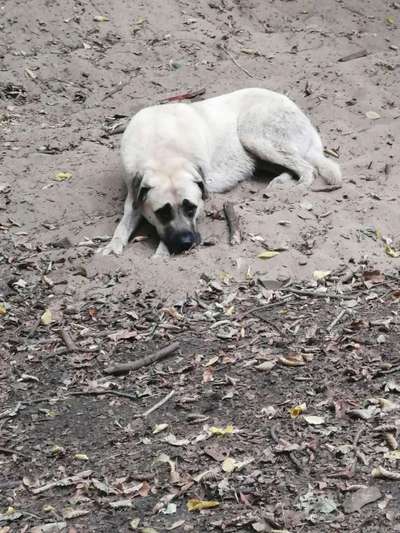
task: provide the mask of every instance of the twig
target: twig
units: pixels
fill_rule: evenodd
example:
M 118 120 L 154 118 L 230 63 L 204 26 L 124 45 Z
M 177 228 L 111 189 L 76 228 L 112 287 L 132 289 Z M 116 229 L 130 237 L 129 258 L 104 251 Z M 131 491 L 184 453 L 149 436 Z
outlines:
M 230 244 L 233 245 L 240 244 L 242 239 L 241 237 L 240 224 L 240 220 L 235 210 L 234 204 L 228 201 L 224 203 L 223 207 L 229 230 L 229 236 Z
M 175 342 L 168 346 L 167 346 L 156 352 L 132 362 L 108 367 L 103 372 L 108 375 L 110 374 L 115 375 L 123 374 L 133 370 L 136 370 L 144 366 L 147 366 L 166 357 L 170 355 L 178 349 L 180 345 L 178 342 Z
M 345 62 L 353 60 L 360 58 L 365 57 L 368 55 L 368 51 L 364 49 L 353 53 L 338 59 L 338 62 Z
M 171 390 L 169 394 L 141 415 L 138 415 L 145 418 L 146 417 L 153 412 L 159 408 L 163 405 L 171 398 L 175 395 L 175 390 Z
M 95 390 L 93 391 L 76 391 L 68 393 L 68 396 L 82 396 L 89 395 L 87 396 L 94 395 L 94 396 L 101 395 L 115 395 L 115 396 L 127 398 L 131 400 L 136 402 L 137 400 L 137 396 L 131 395 L 131 394 L 120 391 L 114 390 Z
M 27 455 L 21 452 L 17 451 L 16 450 L 4 447 L 0 447 L 0 453 L 8 454 L 10 455 L 14 454 L 28 459 L 31 458 Z
M 238 318 L 238 320 L 241 320 L 250 315 L 256 312 L 266 310 L 275 307 L 281 306 L 291 300 L 290 296 L 281 301 L 275 302 L 274 302 L 251 308 L 246 311 L 241 315 Z
M 346 309 L 342 309 L 341 311 L 335 319 L 328 325 L 327 330 L 329 333 L 336 325 L 347 312 L 347 310 Z
M 236 66 L 249 77 L 251 78 L 255 78 L 254 77 L 248 70 L 241 66 L 238 62 L 226 48 L 225 46 L 221 45 L 218 47 L 221 48 L 227 55 Z
M 31 489 L 31 492 L 36 495 L 56 487 L 64 487 L 72 485 L 81 482 L 82 480 L 91 476 L 92 472 L 91 470 L 87 470 L 75 475 L 63 478 L 49 483 L 40 487 L 34 488 Z
M 311 189 L 312 192 L 330 192 L 338 190 L 342 188 L 342 185 L 337 185 L 333 186 L 320 188 Z
M 178 102 L 184 100 L 193 100 L 193 99 L 198 97 L 204 95 L 206 91 L 206 88 L 202 88 L 198 90 L 196 90 L 182 94 L 176 95 L 169 97 L 160 100 L 160 104 L 163 104 L 171 102 Z
M 125 83 L 119 82 L 116 87 L 104 95 L 104 96 L 101 101 L 103 101 L 109 98 L 117 93 L 127 86 L 129 82 L 123 82 Z
M 347 299 L 351 299 L 354 297 L 350 296 L 337 294 L 332 294 L 324 293 L 316 291 L 308 290 L 301 290 L 289 288 L 281 288 L 283 289 L 279 289 L 279 290 L 292 293 L 299 296 L 304 296 L 317 297 L 326 298 Z

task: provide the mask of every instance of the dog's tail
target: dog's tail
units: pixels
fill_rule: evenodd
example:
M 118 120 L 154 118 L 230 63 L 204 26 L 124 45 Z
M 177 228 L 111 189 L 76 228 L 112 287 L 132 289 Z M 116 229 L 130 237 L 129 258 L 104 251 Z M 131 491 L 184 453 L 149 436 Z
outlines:
M 323 153 L 319 153 L 312 157 L 306 157 L 313 165 L 316 169 L 320 177 L 328 184 L 332 186 L 340 186 L 342 182 L 342 175 L 340 167 L 337 163 L 325 157 Z

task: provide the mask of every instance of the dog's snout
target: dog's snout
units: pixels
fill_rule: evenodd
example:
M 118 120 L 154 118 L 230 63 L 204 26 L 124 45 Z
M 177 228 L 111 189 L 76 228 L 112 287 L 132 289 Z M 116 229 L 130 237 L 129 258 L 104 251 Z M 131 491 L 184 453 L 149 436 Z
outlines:
M 187 230 L 175 233 L 168 238 L 165 241 L 171 253 L 178 254 L 188 250 L 197 244 L 198 244 L 198 236 L 192 231 Z

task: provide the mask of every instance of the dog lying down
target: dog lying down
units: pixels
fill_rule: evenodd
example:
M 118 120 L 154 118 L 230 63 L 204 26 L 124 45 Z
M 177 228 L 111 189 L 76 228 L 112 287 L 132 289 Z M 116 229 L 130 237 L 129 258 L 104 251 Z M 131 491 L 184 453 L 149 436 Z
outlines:
M 283 183 L 297 178 L 299 184 L 309 187 L 317 174 L 330 186 L 341 184 L 341 172 L 338 164 L 325 157 L 321 140 L 315 128 L 299 108 L 287 96 L 265 89 L 251 88 L 190 104 L 180 103 L 152 106 L 139 111 L 131 120 L 122 137 L 121 154 L 126 173 L 127 196 L 122 217 L 109 244 L 102 249 L 103 254 L 121 254 L 142 216 L 155 227 L 160 238 L 160 244 L 155 255 L 179 254 L 200 243 L 197 222 L 209 192 L 223 193 L 253 175 L 257 164 L 263 162 L 278 166 L 283 172 L 274 180 Z

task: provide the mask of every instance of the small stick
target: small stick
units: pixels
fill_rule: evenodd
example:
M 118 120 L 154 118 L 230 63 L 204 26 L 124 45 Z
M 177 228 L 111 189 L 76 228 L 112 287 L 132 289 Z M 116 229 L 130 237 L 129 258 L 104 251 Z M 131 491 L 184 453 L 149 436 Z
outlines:
M 360 58 L 365 57 L 368 55 L 368 51 L 364 49 L 353 53 L 338 59 L 338 62 L 345 62 Z
M 170 355 L 178 349 L 180 345 L 178 342 L 175 342 L 170 345 L 163 348 L 158 351 L 130 363 L 128 363 L 112 366 L 107 367 L 104 371 L 105 374 L 109 374 L 116 375 L 123 374 L 131 371 L 136 370 L 144 366 L 147 366 L 166 357 Z
M 123 82 L 125 83 L 119 82 L 116 87 L 115 87 L 110 91 L 104 95 L 101 101 L 103 101 L 109 98 L 117 93 L 127 86 L 129 82 Z
M 0 453 L 8 454 L 11 455 L 13 454 L 18 455 L 25 458 L 29 458 L 29 456 L 21 452 L 17 451 L 16 450 L 4 447 L 0 447 Z
M 292 299 L 288 295 L 284 300 L 270 303 L 255 307 L 249 309 L 242 314 L 238 319 L 241 320 L 248 316 L 248 315 L 252 315 L 254 313 L 259 311 L 263 311 L 270 308 L 284 305 L 285 304 Z
M 283 288 L 278 290 L 289 292 L 299 296 L 321 297 L 324 298 L 348 299 L 352 299 L 353 298 L 349 295 L 331 294 L 325 293 L 321 293 L 316 291 L 308 290 L 301 290 L 289 288 Z
M 320 188 L 311 189 L 312 192 L 330 192 L 338 190 L 342 188 L 342 185 L 335 185 L 335 186 Z
M 223 206 L 224 211 L 227 221 L 229 229 L 229 234 L 230 244 L 233 245 L 240 244 L 242 239 L 240 229 L 240 220 L 235 210 L 234 204 L 232 202 L 226 201 Z
M 200 96 L 204 95 L 207 89 L 203 87 L 203 88 L 182 94 L 177 95 L 164 98 L 164 99 L 160 100 L 160 104 L 162 104 L 170 102 L 178 102 L 184 100 L 191 100 Z
M 143 415 L 138 415 L 145 418 L 150 414 L 159 408 L 163 405 L 171 398 L 175 395 L 175 390 L 171 390 L 169 394 L 142 414 Z
M 238 63 L 238 62 L 232 55 L 224 46 L 220 45 L 220 47 L 227 55 L 236 66 L 249 77 L 252 78 L 254 78 L 254 76 L 248 71 Z
M 92 396 L 105 395 L 114 395 L 120 397 L 127 398 L 131 400 L 136 402 L 137 401 L 137 397 L 133 395 L 121 391 L 113 390 L 96 390 L 92 391 L 76 391 L 68 393 L 68 396 L 83 396 L 88 395 L 86 396 L 94 395 Z
M 336 325 L 346 313 L 348 311 L 345 309 L 343 309 L 333 321 L 328 325 L 327 330 L 329 333 Z

